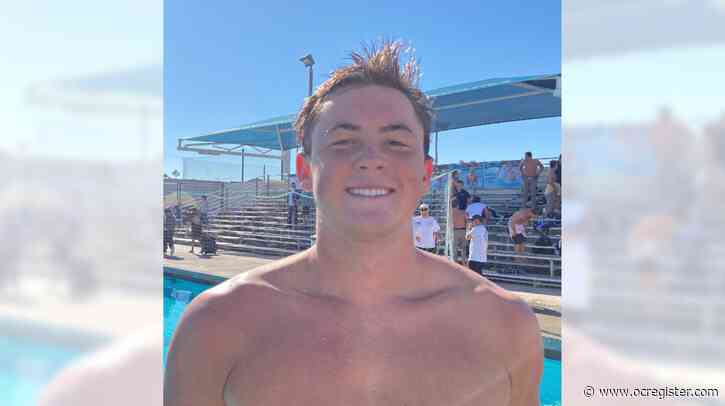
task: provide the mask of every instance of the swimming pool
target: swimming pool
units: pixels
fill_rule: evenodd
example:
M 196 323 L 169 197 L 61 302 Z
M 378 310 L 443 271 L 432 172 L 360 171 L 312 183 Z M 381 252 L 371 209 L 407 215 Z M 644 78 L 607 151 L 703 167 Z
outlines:
M 205 290 L 209 289 L 212 285 L 171 276 L 165 273 L 164 278 L 164 364 L 170 341 L 183 311 L 189 301 Z M 540 387 L 540 398 L 542 406 L 561 406 L 561 361 L 545 357 L 543 378 Z M 548 338 L 544 340 L 547 347 L 558 345 L 558 341 Z
M 22 336 L 0 336 L 0 390 L 3 405 L 16 406 L 35 405 L 44 387 L 51 381 L 55 374 L 71 361 L 83 354 L 86 350 L 70 346 L 62 346 Z

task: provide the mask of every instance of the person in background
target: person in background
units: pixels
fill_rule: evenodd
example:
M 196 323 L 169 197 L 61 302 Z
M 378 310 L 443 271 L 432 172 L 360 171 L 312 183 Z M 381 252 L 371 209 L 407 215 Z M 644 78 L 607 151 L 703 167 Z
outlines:
M 440 227 L 436 219 L 429 214 L 430 209 L 427 204 L 424 203 L 419 206 L 420 215 L 413 218 L 413 230 L 415 241 L 415 246 L 421 249 L 436 254 L 436 246 Z
M 199 242 L 200 249 L 201 249 L 202 227 L 201 212 L 197 209 L 192 207 L 191 214 L 191 248 L 190 252 L 194 254 L 195 241 Z
M 461 180 L 459 180 L 454 182 L 455 186 L 454 193 L 452 198 L 454 206 L 455 207 L 462 211 L 465 211 L 470 200 L 471 196 L 469 192 L 464 188 L 464 182 Z
M 525 159 L 521 161 L 519 168 L 521 172 L 523 189 L 522 194 L 522 207 L 526 207 L 529 206 L 529 198 L 531 201 L 531 208 L 536 209 L 537 205 L 536 198 L 538 177 L 544 168 L 541 162 L 537 159 L 532 159 L 532 152 L 525 152 Z
M 472 220 L 475 215 L 479 215 L 482 217 L 482 221 L 484 225 L 489 224 L 491 218 L 491 214 L 486 204 L 482 203 L 480 197 L 474 195 L 472 198 L 472 203 L 468 205 L 465 211 L 467 216 L 469 220 Z
M 465 188 L 463 180 L 454 181 L 454 186 L 455 186 L 452 199 L 452 209 L 451 213 L 454 225 L 453 254 L 453 259 L 457 261 L 459 249 L 461 252 L 460 263 L 465 265 L 467 261 L 467 246 L 465 238 L 466 226 L 466 210 L 471 196 Z
M 290 190 L 288 192 L 288 216 L 287 223 L 291 225 L 297 225 L 297 215 L 298 197 L 294 188 L 290 186 Z
M 183 220 L 181 208 L 179 204 L 175 204 L 177 205 L 174 205 L 174 210 L 173 212 L 177 222 L 177 225 L 182 225 Z
M 557 182 L 560 186 L 561 188 L 562 180 L 561 174 L 562 164 L 562 158 L 561 153 L 557 162 L 556 175 L 556 184 Z
M 171 208 L 166 208 L 164 211 L 164 228 L 163 232 L 164 256 L 168 248 L 170 251 L 170 255 L 173 256 L 175 252 L 174 241 L 174 235 L 176 224 L 176 218 Z
M 514 249 L 515 253 L 520 255 L 524 254 L 526 237 L 525 230 L 526 226 L 537 214 L 535 210 L 531 208 L 522 208 L 513 214 L 509 219 L 508 228 L 509 234 L 514 243 Z M 514 257 L 514 262 L 520 262 L 522 258 Z
M 468 265 L 471 270 L 481 275 L 487 261 L 487 256 L 488 234 L 486 227 L 483 224 L 484 218 L 479 215 L 474 215 L 472 219 L 472 227 L 467 232 L 465 237 L 469 242 L 469 248 Z
M 207 198 L 206 194 L 201 196 L 200 209 L 200 213 L 201 223 L 204 224 L 208 224 L 208 219 L 209 207 Z
M 460 175 L 458 170 L 453 170 L 451 174 L 454 186 L 458 181 L 460 181 Z
M 465 237 L 466 231 L 466 212 L 458 208 L 460 207 L 455 203 L 452 205 L 451 214 L 453 225 L 452 257 L 454 261 L 463 264 L 465 264 L 467 260 L 467 246 Z M 459 257 L 459 249 L 460 251 L 460 260 Z
M 478 181 L 475 171 L 476 167 L 476 163 L 472 162 L 469 168 L 469 171 L 467 177 L 468 186 L 472 193 L 474 194 L 477 192 L 478 188 L 478 184 L 477 179 Z
M 555 160 L 551 160 L 549 164 L 549 169 L 546 189 L 545 190 L 545 195 L 547 203 L 546 210 L 546 217 L 554 217 L 556 213 L 560 214 L 561 194 L 561 189 L 560 185 L 557 181 L 558 162 Z

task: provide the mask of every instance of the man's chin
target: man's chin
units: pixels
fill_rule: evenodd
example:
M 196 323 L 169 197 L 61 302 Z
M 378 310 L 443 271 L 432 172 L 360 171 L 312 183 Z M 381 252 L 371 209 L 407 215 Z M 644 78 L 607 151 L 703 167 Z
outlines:
M 337 227 L 344 230 L 347 238 L 355 240 L 366 241 L 379 241 L 392 235 L 396 235 L 401 225 L 397 224 L 401 221 L 391 216 L 390 212 L 380 211 L 381 212 L 352 213 L 339 223 L 341 227 Z M 409 224 L 406 229 L 410 230 Z

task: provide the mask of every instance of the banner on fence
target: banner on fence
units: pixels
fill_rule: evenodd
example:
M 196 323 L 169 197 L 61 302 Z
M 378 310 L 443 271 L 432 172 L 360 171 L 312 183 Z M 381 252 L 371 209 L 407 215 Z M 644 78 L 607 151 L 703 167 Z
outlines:
M 464 182 L 464 186 L 467 190 L 472 191 L 484 189 L 518 189 L 523 184 L 519 167 L 520 161 L 511 161 L 486 162 L 475 164 L 455 164 L 445 165 L 445 172 L 458 171 L 458 178 Z M 440 187 L 440 185 L 432 184 L 433 189 Z
M 487 189 L 493 189 L 520 188 L 522 184 L 522 179 L 519 167 L 520 161 L 501 161 L 499 162 L 488 162 L 483 169 L 483 187 Z

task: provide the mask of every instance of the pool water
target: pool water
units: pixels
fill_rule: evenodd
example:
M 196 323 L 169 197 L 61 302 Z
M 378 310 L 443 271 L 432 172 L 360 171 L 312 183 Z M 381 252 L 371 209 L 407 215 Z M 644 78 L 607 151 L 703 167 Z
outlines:
M 15 406 L 35 405 L 44 388 L 60 370 L 70 362 L 84 353 L 85 351 L 79 348 L 65 347 L 39 341 L 29 340 L 25 337 L 0 336 L 0 403 L 4 405 Z
M 200 283 L 173 277 L 168 275 L 164 275 L 164 364 L 166 361 L 166 356 L 171 339 L 182 314 L 189 301 L 205 290 L 213 287 L 210 284 Z M 547 358 L 545 358 L 543 375 L 540 387 L 540 400 L 542 406 L 561 406 L 561 361 Z

